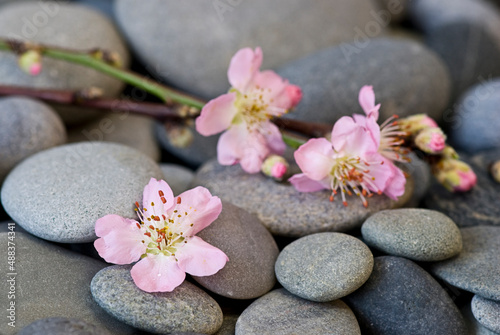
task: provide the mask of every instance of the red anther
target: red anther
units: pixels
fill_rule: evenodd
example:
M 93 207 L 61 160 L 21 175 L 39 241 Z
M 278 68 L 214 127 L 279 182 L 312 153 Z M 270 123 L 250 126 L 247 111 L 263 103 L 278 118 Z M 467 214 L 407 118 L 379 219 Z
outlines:
M 160 198 L 163 204 L 165 204 L 167 202 L 165 198 L 166 197 L 161 196 L 163 197 Z
M 399 117 L 399 115 L 395 114 L 393 114 L 393 118 L 398 119 Z
M 365 201 L 364 200 L 363 205 L 366 209 L 368 207 L 368 203 L 369 202 Z
M 394 126 L 396 126 L 398 123 L 398 121 L 393 121 L 391 125 Z
M 377 193 L 378 195 L 382 195 L 383 192 L 380 190 L 378 190 Z
M 165 215 L 163 213 L 162 216 L 163 220 L 166 220 L 167 219 Z
M 362 195 L 365 196 L 367 195 L 367 193 L 366 189 L 363 189 L 362 191 Z
M 349 196 L 352 196 L 352 192 L 348 190 L 347 193 Z
M 156 221 L 160 221 L 160 217 L 159 216 L 155 216 L 154 219 Z
M 181 197 L 178 197 L 177 200 L 177 204 L 181 204 Z
M 156 247 L 160 250 L 161 250 L 161 247 L 159 246 Z
M 409 178 L 410 176 L 410 174 L 406 172 L 403 172 L 405 177 L 405 178 Z
M 333 190 L 334 195 L 337 195 L 337 191 L 335 190 Z
M 383 161 L 382 160 L 381 165 L 384 165 L 385 161 Z
M 158 191 L 158 192 L 161 198 L 162 196 L 163 198 L 164 194 L 162 190 L 160 190 Z
M 138 207 L 139 209 L 139 204 L 136 200 L 135 204 L 137 208 Z
M 162 238 L 160 237 L 158 238 L 157 239 L 156 241 L 158 242 L 158 243 L 162 241 Z
M 370 164 L 366 162 L 363 163 L 367 166 L 370 166 Z
M 371 194 L 368 194 L 368 198 L 369 198 L 373 197 L 373 193 L 369 193 Z
M 343 201 L 343 204 L 346 208 L 348 205 L 346 201 Z
M 147 232 L 143 234 L 147 236 L 150 237 L 151 237 L 151 233 L 150 232 Z
M 154 226 L 153 225 L 149 225 L 149 228 L 153 230 L 154 230 Z
M 329 200 L 331 202 L 335 201 L 334 200 L 334 196 L 332 195 L 330 195 Z
M 136 222 L 137 227 L 140 229 L 141 228 L 140 224 Z

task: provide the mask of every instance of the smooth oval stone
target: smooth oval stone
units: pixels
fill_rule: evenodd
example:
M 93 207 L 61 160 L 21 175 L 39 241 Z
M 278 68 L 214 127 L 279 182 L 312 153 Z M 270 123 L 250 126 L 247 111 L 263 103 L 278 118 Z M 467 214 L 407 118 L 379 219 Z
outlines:
M 500 206 L 498 206 L 498 199 L 500 199 L 500 183 L 495 182 L 490 175 L 489 168 L 490 164 L 500 159 L 500 148 L 495 150 L 483 152 L 471 157 L 461 155 L 461 159 L 468 163 L 471 166 L 477 177 L 477 184 L 469 191 L 465 193 L 451 193 L 435 181 L 433 182 L 429 191 L 424 199 L 424 203 L 425 207 L 439 211 L 447 215 L 460 227 L 487 225 L 500 226 Z
M 471 306 L 470 304 L 466 304 L 461 310 L 462 313 L 466 322 L 469 332 L 470 335 L 498 335 L 499 333 L 494 332 L 485 327 L 480 323 L 477 321 L 473 314 L 471 310 Z
M 274 264 L 278 255 L 279 251 L 273 237 L 256 216 L 227 202 L 224 202 L 222 211 L 217 220 L 196 235 L 226 253 L 229 259 L 225 266 L 214 275 L 202 277 L 193 277 L 196 281 L 209 290 L 223 296 L 235 299 L 250 299 L 258 297 L 270 291 L 276 282 L 274 271 Z
M 459 229 L 453 221 L 448 217 L 440 212 L 424 209 L 414 209 L 407 208 L 403 209 L 386 210 L 376 213 L 368 218 L 363 224 L 361 230 L 364 242 L 371 246 L 383 251 L 391 255 L 404 257 L 418 261 L 440 261 L 457 255 L 462 249 L 462 237 Z
M 272 2 L 261 0 L 246 1 L 238 0 L 234 1 L 218 0 L 214 1 L 194 0 L 187 4 L 173 0 L 152 0 L 142 3 L 132 0 L 115 1 L 115 11 L 118 22 L 131 44 L 153 75 L 161 78 L 183 89 L 197 94 L 205 98 L 212 98 L 228 90 L 227 70 L 231 57 L 242 47 L 261 47 L 264 53 L 263 69 L 270 69 L 323 48 L 359 38 L 368 39 L 367 35 L 371 37 L 383 33 L 385 26 L 375 19 L 377 6 L 374 2 L 361 0 L 317 1 L 310 3 L 299 0 L 276 0 Z M 295 24 L 289 24 L 287 18 L 293 18 Z M 196 44 L 196 52 L 191 48 Z
M 134 203 L 141 200 L 143 190 L 151 178 L 162 179 L 161 170 L 153 160 L 132 148 L 118 144 L 99 142 L 88 142 L 61 146 L 38 153 L 25 160 L 12 171 L 4 182 L 1 192 L 1 200 L 6 212 L 27 231 L 39 237 L 56 242 L 71 243 L 93 242 L 96 238 L 94 229 L 96 220 L 108 214 L 116 214 L 124 217 L 135 218 Z
M 0 335 L 13 335 L 25 327 L 35 327 L 29 325 L 37 320 L 56 316 L 73 319 L 77 318 L 94 325 L 98 329 L 102 328 L 115 335 L 136 334 L 135 330 L 112 317 L 98 306 L 92 298 L 89 287 L 92 279 L 97 272 L 107 265 L 103 262 L 75 253 L 37 238 L 29 234 L 20 232 L 16 224 L 14 230 L 15 234 L 9 233 L 8 224 L 1 224 L 0 229 L 0 247 L 6 252 L 5 261 L 0 263 L 0 270 L 4 277 L 0 282 L 0 288 L 5 294 L 0 295 L 0 304 L 4 310 L 4 320 L 0 324 Z M 7 309 L 12 301 L 15 302 L 15 328 L 8 325 Z M 7 254 L 8 246 L 12 247 L 15 243 L 15 263 L 12 270 L 7 261 Z M 15 283 L 15 297 L 8 298 L 12 283 Z M 15 272 L 15 281 L 7 282 L 11 277 L 6 274 Z M 38 335 L 55 334 L 51 332 L 45 332 Z M 38 334 L 26 331 L 25 334 Z
M 46 334 L 55 335 L 111 335 L 108 331 L 82 320 L 74 318 L 53 317 L 38 320 L 25 327 L 18 332 L 17 335 L 48 335 Z
M 346 335 L 360 335 L 361 333 L 355 317 L 347 305 L 340 300 L 328 302 L 312 302 L 295 296 L 284 289 L 277 289 L 267 294 L 253 302 L 241 315 L 236 324 L 236 335 L 256 334 L 269 335 L 305 334 Z
M 373 256 L 370 250 L 363 242 L 349 235 L 338 233 L 319 233 L 300 238 L 284 248 L 278 257 L 275 267 L 277 279 L 288 291 L 304 299 L 320 302 L 331 301 L 344 297 L 359 288 L 369 277 L 373 268 Z
M 412 177 L 414 189 L 412 195 L 411 199 L 403 206 L 408 207 L 420 207 L 420 203 L 425 196 L 431 184 L 431 179 L 433 178 L 429 164 L 422 159 L 416 152 L 411 152 L 408 156 L 411 160 L 409 163 L 399 164 L 398 165 L 401 169 Z
M 372 274 L 366 283 L 358 290 L 343 299 L 352 309 L 360 325 L 363 334 L 384 335 L 419 334 L 446 335 L 467 335 L 468 333 L 465 323 L 460 312 L 448 294 L 441 287 L 435 279 L 420 267 L 411 261 L 403 258 L 390 256 L 376 257 Z
M 168 183 L 172 190 L 174 195 L 178 195 L 183 192 L 189 189 L 190 184 L 194 178 L 194 172 L 191 170 L 183 166 L 175 164 L 169 164 L 161 163 L 160 167 L 164 176 L 164 180 Z
M 66 130 L 60 118 L 50 107 L 43 103 L 29 98 L 19 97 L 9 97 L 0 99 L 0 184 L 14 166 L 27 157 L 40 151 L 66 143 Z
M 223 322 L 221 328 L 214 334 L 217 335 L 234 335 L 235 333 L 235 327 L 239 316 L 238 315 L 224 314 Z
M 500 301 L 500 256 L 500 227 L 484 226 L 478 226 L 476 227 L 462 228 L 463 250 L 457 257 L 432 264 L 430 269 L 433 274 L 450 284 L 461 289 L 477 294 L 485 298 Z
M 472 300 L 471 305 L 472 312 L 475 318 L 484 326 L 494 332 L 500 333 L 500 301 L 495 301 L 487 299 L 477 295 L 475 295 Z
M 368 209 L 364 207 L 361 200 L 356 197 L 348 197 L 348 207 L 344 207 L 339 199 L 333 202 L 329 201 L 330 192 L 299 193 L 293 186 L 286 183 L 278 183 L 260 174 L 247 174 L 238 166 L 222 166 L 215 160 L 211 160 L 199 169 L 193 181 L 193 185 L 202 185 L 221 198 L 256 215 L 272 234 L 294 237 L 299 237 L 319 232 L 332 231 L 346 231 L 360 226 L 369 215 L 381 210 L 401 206 L 411 196 L 412 190 L 395 202 L 384 196 L 376 195 L 369 199 Z
M 25 1 L 8 4 L 0 8 L 0 36 L 22 40 L 27 40 L 70 49 L 85 50 L 100 48 L 119 53 L 125 67 L 129 64 L 129 55 L 125 45 L 111 20 L 100 13 L 85 6 L 55 1 Z M 74 64 L 66 61 L 44 58 L 42 62 L 42 72 L 36 77 L 31 76 L 22 71 L 17 64 L 17 56 L 12 53 L 0 52 L 0 85 L 10 85 L 49 89 L 78 90 L 91 87 L 100 87 L 106 97 L 116 97 L 124 87 L 123 82 L 83 66 Z M 74 125 L 98 116 L 103 112 L 58 106 L 56 109 L 67 124 Z
M 500 111 L 498 107 L 500 104 L 500 97 L 497 93 L 500 89 L 500 79 L 478 84 L 471 88 L 463 94 L 459 101 L 454 114 L 448 122 L 451 122 L 450 132 L 450 138 L 455 148 L 470 153 L 474 153 L 481 150 L 500 148 L 500 134 L 498 130 L 500 127 Z
M 90 288 L 95 301 L 105 310 L 114 317 L 123 322 L 137 328 L 154 333 L 195 332 L 213 334 L 221 327 L 223 316 L 220 307 L 208 294 L 192 284 L 185 281 L 171 292 L 158 292 L 152 293 L 144 292 L 135 285 L 130 274 L 131 266 L 110 266 L 98 272 L 92 280 Z

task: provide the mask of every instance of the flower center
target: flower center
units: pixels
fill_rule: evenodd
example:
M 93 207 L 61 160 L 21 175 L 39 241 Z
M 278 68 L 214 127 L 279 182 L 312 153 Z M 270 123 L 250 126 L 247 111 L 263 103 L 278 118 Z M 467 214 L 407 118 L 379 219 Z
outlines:
M 272 106 L 273 100 L 267 97 L 271 93 L 271 89 L 265 89 L 258 86 L 244 94 L 233 89 L 237 94 L 235 105 L 238 111 L 232 122 L 236 124 L 243 122 L 245 123 L 249 131 L 255 130 L 261 123 L 266 122 L 277 112 L 278 108 Z

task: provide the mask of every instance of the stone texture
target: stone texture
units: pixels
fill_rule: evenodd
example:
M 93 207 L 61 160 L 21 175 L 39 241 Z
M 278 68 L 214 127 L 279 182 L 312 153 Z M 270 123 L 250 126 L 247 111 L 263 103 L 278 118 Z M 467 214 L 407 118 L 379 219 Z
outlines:
M 235 333 L 235 327 L 239 316 L 237 315 L 230 315 L 224 314 L 223 322 L 221 328 L 214 334 L 217 335 L 234 335 Z
M 477 295 L 475 295 L 472 300 L 471 305 L 472 312 L 475 318 L 484 326 L 494 332 L 500 333 L 500 301 L 495 301 L 487 299 Z
M 79 319 L 73 318 L 52 317 L 38 320 L 30 324 L 19 331 L 16 335 L 48 335 L 46 334 L 55 335 L 110 335 L 110 332 L 104 329 Z
M 321 302 L 332 301 L 350 294 L 364 284 L 371 274 L 373 267 L 373 256 L 370 250 L 363 242 L 349 235 L 338 233 L 321 233 L 303 237 L 293 242 L 284 248 L 276 261 L 275 270 L 278 281 L 290 292 L 304 299 Z
M 132 147 L 145 154 L 155 161 L 160 161 L 160 149 L 153 132 L 153 123 L 152 118 L 135 115 L 128 113 L 111 113 L 80 126 L 71 128 L 68 137 L 68 142 L 72 143 L 76 142 L 95 141 L 101 141 L 119 143 Z
M 55 1 L 27 1 L 5 5 L 0 8 L 0 36 L 33 41 L 66 48 L 81 50 L 87 50 L 99 47 L 119 53 L 126 67 L 129 61 L 128 52 L 120 36 L 111 21 L 100 13 L 85 6 Z M 43 70 L 41 74 L 35 77 L 25 74 L 17 65 L 17 59 L 12 53 L 0 52 L 0 84 L 5 85 L 12 85 L 54 89 L 77 90 L 93 86 L 101 88 L 107 97 L 115 97 L 124 87 L 123 83 L 106 75 L 85 67 L 54 59 L 43 59 L 42 64 Z M 63 107 L 56 107 L 67 124 L 75 124 L 99 115 L 99 112 Z
M 462 249 L 462 237 L 459 229 L 453 221 L 448 217 L 440 212 L 424 209 L 412 209 L 407 208 L 403 209 L 387 210 L 376 213 L 368 218 L 363 224 L 361 230 L 364 242 L 371 246 L 383 251 L 391 255 L 404 257 L 418 261 L 440 261 L 457 255 Z
M 448 191 L 434 180 L 428 193 L 424 200 L 424 205 L 429 208 L 439 211 L 447 215 L 460 227 L 483 225 L 489 225 L 500 226 L 500 206 L 498 206 L 498 200 L 500 197 L 500 184 L 495 182 L 491 176 L 489 170 L 489 165 L 494 162 L 500 159 L 500 149 L 480 153 L 471 157 L 462 154 L 460 158 L 470 164 L 477 177 L 477 184 L 469 191 L 465 193 L 452 193 Z
M 423 160 L 414 152 L 409 154 L 411 162 L 403 164 L 397 164 L 403 171 L 412 176 L 413 184 L 414 188 L 411 199 L 406 203 L 405 202 L 405 207 L 420 207 L 420 203 L 425 196 L 431 184 L 432 177 L 431 172 L 430 165 Z
M 42 318 L 54 317 L 77 318 L 101 328 L 106 329 L 115 335 L 135 334 L 134 330 L 110 316 L 93 301 L 90 291 L 90 284 L 93 276 L 100 270 L 105 267 L 105 263 L 77 254 L 39 239 L 28 234 L 19 232 L 15 229 L 15 235 L 8 234 L 7 225 L 2 225 L 0 235 L 0 247 L 7 252 L 8 242 L 15 242 L 15 259 L 14 272 L 18 274 L 15 277 L 15 299 L 9 300 L 7 294 L 0 295 L 0 304 L 3 308 L 15 300 L 16 316 L 15 328 L 8 326 L 6 317 L 7 313 L 4 308 L 4 322 L 0 323 L 0 333 L 6 335 L 15 335 L 17 331 Z M 13 272 L 5 259 L 0 266 L 0 270 L 4 277 L 0 284 L 2 291 L 8 293 L 11 285 L 6 281 L 6 274 Z M 16 236 L 13 240 L 8 237 Z
M 472 335 L 498 335 L 499 333 L 494 332 L 485 327 L 476 320 L 471 310 L 471 306 L 470 304 L 466 304 L 461 310 L 467 324 L 467 326 L 469 330 L 469 334 Z
M 164 180 L 166 180 L 175 195 L 178 195 L 183 192 L 189 189 L 189 187 L 194 177 L 194 172 L 191 170 L 183 166 L 175 164 L 169 164 L 161 163 L 160 167 L 164 176 Z
M 364 208 L 359 198 L 351 197 L 347 208 L 339 201 L 329 202 L 329 192 L 300 193 L 287 183 L 278 183 L 260 174 L 251 175 L 246 173 L 238 166 L 220 166 L 216 160 L 212 160 L 199 169 L 192 185 L 201 185 L 206 187 L 222 199 L 257 215 L 262 222 L 273 234 L 286 236 L 297 237 L 319 232 L 332 231 L 346 231 L 360 226 L 369 215 L 384 209 L 399 207 L 407 201 L 411 195 L 412 190 L 408 190 L 407 194 L 395 202 L 384 196 L 375 196 L 370 199 L 368 208 Z M 291 166 L 292 173 L 298 173 L 297 166 Z
M 431 267 L 431 272 L 448 283 L 459 288 L 479 295 L 485 298 L 500 301 L 500 259 L 498 256 L 500 253 L 500 227 L 482 226 L 470 227 L 461 229 L 463 244 L 463 250 L 458 256 L 451 259 L 435 263 Z
M 355 317 L 347 305 L 340 300 L 320 303 L 304 300 L 295 296 L 283 289 L 277 289 L 260 298 L 251 304 L 241 315 L 236 324 L 236 335 L 254 334 L 271 335 L 302 334 L 347 335 L 360 335 L 361 333 Z
M 235 299 L 250 299 L 259 297 L 272 289 L 276 281 L 274 270 L 274 265 L 279 252 L 277 245 L 272 236 L 262 224 L 256 216 L 229 203 L 224 202 L 222 211 L 217 220 L 196 235 L 226 253 L 229 259 L 225 266 L 214 275 L 202 277 L 193 277 L 196 281 L 209 290 L 223 296 Z
M 500 89 L 500 79 L 490 81 L 481 83 L 471 88 L 463 94 L 459 101 L 454 114 L 451 118 L 451 126 L 449 129 L 450 141 L 457 150 L 462 150 L 471 153 L 483 150 L 498 148 L 500 147 L 500 134 L 498 130 L 500 127 L 500 111 L 498 107 L 500 103 L 500 97 L 497 93 Z
M 62 144 L 66 142 L 66 130 L 59 116 L 49 107 L 43 103 L 32 99 L 21 97 L 9 97 L 0 99 L 0 185 L 12 168 L 25 158 L 40 151 Z
M 194 0 L 189 5 L 173 0 L 152 0 L 142 3 L 132 0 L 115 1 L 117 21 L 133 47 L 152 74 L 183 89 L 197 94 L 205 98 L 212 98 L 226 91 L 229 87 L 227 76 L 227 68 L 231 58 L 237 50 L 243 47 L 262 47 L 264 54 L 263 69 L 270 69 L 323 48 L 353 40 L 358 36 L 368 34 L 372 37 L 383 33 L 384 25 L 377 22 L 371 12 L 378 8 L 376 3 L 370 0 L 348 0 L 333 1 L 323 0 L 312 3 L 296 0 L 279 0 L 271 2 L 265 0 L 243 1 L 232 1 L 220 0 L 214 1 Z
M 358 290 L 344 298 L 355 314 L 363 333 L 369 335 L 399 335 L 403 334 L 454 335 L 464 335 L 468 334 L 465 323 L 459 311 L 449 296 L 433 278 L 427 272 L 411 261 L 400 257 L 385 256 L 376 258 L 372 274 L 366 283 Z
M 396 24 L 402 21 L 406 18 L 409 4 L 411 0 L 379 0 L 380 3 L 386 11 L 384 16 L 380 16 L 385 20 L 392 24 Z
M 1 190 L 1 198 L 3 206 L 8 214 L 25 229 L 36 236 L 53 241 L 67 243 L 75 243 L 90 242 L 96 239 L 94 228 L 96 219 L 109 214 L 116 214 L 124 217 L 135 218 L 134 205 L 135 201 L 141 201 L 144 187 L 152 177 L 162 179 L 162 173 L 157 164 L 149 158 L 136 150 L 119 144 L 96 142 L 65 145 L 44 151 L 30 157 L 17 166 L 6 179 Z
M 91 283 L 91 292 L 97 303 L 110 314 L 119 320 L 140 329 L 155 333 L 189 332 L 213 334 L 221 327 L 223 315 L 219 305 L 206 293 L 192 284 L 186 281 L 171 292 L 162 292 L 148 293 L 141 290 L 134 284 L 130 274 L 130 266 L 110 266 L 97 273 Z

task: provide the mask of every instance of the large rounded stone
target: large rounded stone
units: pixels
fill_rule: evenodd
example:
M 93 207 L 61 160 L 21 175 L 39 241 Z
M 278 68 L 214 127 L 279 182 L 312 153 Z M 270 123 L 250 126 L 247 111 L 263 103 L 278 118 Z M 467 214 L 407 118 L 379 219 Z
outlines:
M 369 199 L 368 209 L 364 207 L 361 200 L 355 196 L 348 199 L 348 207 L 344 207 L 340 201 L 329 202 L 330 192 L 299 193 L 293 186 L 286 183 L 278 183 L 260 174 L 247 174 L 238 166 L 222 166 L 215 160 L 211 160 L 199 169 L 192 185 L 201 185 L 206 187 L 222 199 L 257 215 L 261 221 L 273 234 L 294 237 L 303 236 L 318 232 L 333 231 L 346 231 L 360 226 L 368 216 L 380 210 L 398 207 L 405 203 L 411 195 L 412 190 L 408 190 L 407 194 L 402 197 L 396 202 L 384 196 L 375 196 Z M 297 169 L 296 165 L 293 169 Z
M 338 233 L 321 233 L 303 237 L 293 242 L 284 248 L 277 259 L 275 267 L 278 281 L 290 292 L 304 299 L 321 302 L 332 301 L 350 294 L 364 284 L 371 274 L 373 267 L 373 256 L 369 248 L 361 241 L 349 235 Z
M 368 244 L 391 255 L 404 257 L 418 261 L 440 261 L 457 255 L 462 249 L 462 237 L 459 229 L 451 219 L 442 213 L 435 211 L 423 209 L 412 209 L 406 208 L 404 209 L 387 210 L 376 213 L 367 219 L 363 224 L 361 229 L 364 241 Z
M 500 301 L 495 301 L 487 299 L 477 295 L 475 295 L 472 300 L 471 305 L 472 312 L 474 316 L 482 325 L 491 330 L 497 333 L 500 333 Z
M 39 237 L 53 241 L 67 243 L 92 242 L 96 237 L 94 229 L 96 220 L 108 214 L 116 214 L 124 217 L 135 218 L 134 203 L 141 200 L 144 187 L 152 177 L 162 179 L 162 173 L 157 164 L 148 157 L 132 148 L 117 144 L 98 142 L 88 142 L 61 146 L 38 153 L 25 160 L 12 171 L 4 182 L 1 192 L 2 203 L 7 213 L 27 231 Z
M 164 180 L 168 183 L 172 190 L 174 195 L 178 195 L 183 192 L 189 189 L 189 187 L 194 177 L 194 172 L 191 170 L 183 166 L 175 164 L 166 164 L 159 164 L 164 176 Z
M 27 98 L 21 97 L 0 98 L 0 151 L 1 155 L 0 164 L 0 185 L 4 179 L 12 168 L 21 161 L 35 153 L 65 143 L 66 139 L 66 130 L 59 116 L 49 107 L 41 102 Z
M 18 332 L 17 335 L 48 335 L 46 334 L 55 335 L 111 335 L 108 331 L 80 319 L 72 318 L 53 317 L 38 320 L 25 327 Z
M 377 335 L 424 334 L 435 335 L 467 335 L 468 333 L 465 323 L 458 309 L 452 300 L 434 278 L 416 264 L 409 260 L 399 257 L 386 256 L 376 257 L 372 274 L 366 283 L 359 289 L 344 299 L 354 312 L 364 334 Z
M 25 1 L 5 5 L 0 8 L 0 36 L 4 37 L 37 42 L 70 49 L 85 50 L 100 48 L 116 52 L 121 56 L 124 65 L 128 66 L 129 56 L 126 47 L 112 22 L 102 14 L 85 6 L 78 5 L 56 1 Z M 26 74 L 18 66 L 16 57 L 13 53 L 0 52 L 0 84 L 50 89 L 78 90 L 94 86 L 102 89 L 105 96 L 114 98 L 121 91 L 124 86 L 122 82 L 109 76 L 83 66 L 60 60 L 44 58 L 42 62 L 43 69 L 41 74 L 35 77 Z M 98 116 L 100 112 L 63 107 L 56 107 L 66 123 L 74 124 Z
M 223 296 L 235 299 L 250 299 L 258 297 L 266 293 L 272 289 L 276 281 L 274 270 L 274 265 L 279 252 L 277 245 L 272 236 L 261 223 L 256 216 L 225 201 L 222 212 L 217 220 L 197 234 L 202 239 L 225 252 L 229 259 L 225 266 L 214 275 L 202 277 L 193 277 L 196 281 L 209 290 Z
M 131 266 L 110 266 L 98 272 L 92 280 L 90 289 L 95 300 L 101 307 L 117 319 L 137 328 L 158 334 L 180 332 L 193 332 L 213 334 L 221 327 L 223 317 L 222 312 L 218 304 L 206 293 L 192 284 L 186 281 L 171 292 L 163 292 L 147 293 L 138 288 L 133 281 L 130 272 Z
M 500 253 L 500 227 L 482 226 L 470 227 L 461 229 L 463 241 L 463 250 L 458 256 L 448 260 L 432 264 L 431 269 L 432 273 L 443 280 L 452 285 L 462 289 L 479 295 L 485 298 L 500 301 L 500 259 L 498 256 Z
M 260 298 L 251 304 L 241 315 L 236 324 L 236 335 L 256 334 L 269 335 L 305 334 L 344 335 L 360 335 L 361 333 L 355 317 L 347 305 L 340 300 L 320 303 L 301 299 L 288 292 L 284 289 L 277 289 Z

